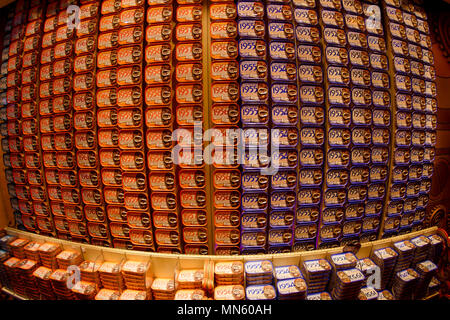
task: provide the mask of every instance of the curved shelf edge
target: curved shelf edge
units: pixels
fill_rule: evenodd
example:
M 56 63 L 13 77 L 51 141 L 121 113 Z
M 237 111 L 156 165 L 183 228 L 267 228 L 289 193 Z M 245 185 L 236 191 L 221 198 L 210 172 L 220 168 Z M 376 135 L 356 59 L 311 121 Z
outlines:
M 11 3 L 15 1 L 16 0 L 0 0 L 0 9 L 4 7 L 5 7 Z
M 423 300 L 431 300 L 439 296 L 439 292 L 437 292 L 433 294 L 422 299 Z
M 29 299 L 21 295 L 20 295 L 9 289 L 4 287 L 2 287 L 1 290 L 5 293 L 19 300 L 29 300 Z
M 65 249 L 71 249 L 80 250 L 85 260 L 96 259 L 100 257 L 105 260 L 112 261 L 120 261 L 126 259 L 133 259 L 141 261 L 151 261 L 151 268 L 155 277 L 173 277 L 175 270 L 179 268 L 187 269 L 190 268 L 203 268 L 204 262 L 210 260 L 217 261 L 232 260 L 245 262 L 246 261 L 266 259 L 271 261 L 276 266 L 294 264 L 299 265 L 302 261 L 306 260 L 322 258 L 329 258 L 330 254 L 338 253 L 343 251 L 343 247 L 328 249 L 303 252 L 297 252 L 282 254 L 243 256 L 184 255 L 176 254 L 166 254 L 110 248 L 78 243 L 44 236 L 11 228 L 5 228 L 6 232 L 11 235 L 39 242 L 52 242 L 60 245 Z M 438 227 L 432 227 L 423 230 L 391 238 L 374 241 L 361 244 L 361 248 L 357 254 L 358 259 L 369 257 L 372 251 L 383 247 L 390 246 L 395 242 L 413 238 L 422 235 L 428 236 L 436 233 Z M 2 287 L 2 291 L 20 300 L 28 300 L 27 298 L 19 295 L 9 289 Z M 436 293 L 422 299 L 423 300 L 430 300 L 437 297 L 440 293 Z
M 210 259 L 215 260 L 231 260 L 229 259 L 238 260 L 270 259 L 297 257 L 307 257 L 315 255 L 321 255 L 331 253 L 342 252 L 343 247 L 297 252 L 278 254 L 250 255 L 227 256 L 213 255 L 198 255 L 176 254 L 168 254 L 113 248 L 98 246 L 59 239 L 40 235 L 25 231 L 19 230 L 14 228 L 6 227 L 7 234 L 23 237 L 30 240 L 51 242 L 60 244 L 64 247 L 81 247 L 87 250 L 91 249 L 106 252 L 117 253 L 127 255 L 137 255 L 149 257 L 153 257 L 171 259 L 199 259 L 206 260 Z M 360 252 L 367 247 L 373 247 L 386 246 L 392 243 L 422 235 L 430 235 L 435 233 L 438 229 L 436 226 L 403 235 L 371 242 L 361 243 L 361 248 Z
M 168 254 L 128 250 L 90 245 L 48 237 L 32 233 L 11 228 L 5 228 L 6 232 L 11 235 L 39 242 L 52 242 L 60 245 L 65 249 L 71 249 L 78 250 L 82 253 L 84 260 L 95 260 L 99 257 L 105 260 L 118 262 L 124 259 L 132 259 L 140 261 L 150 261 L 152 266 L 153 273 L 155 277 L 170 277 L 177 268 L 203 268 L 204 262 L 209 260 L 216 261 L 228 261 L 232 260 L 236 261 L 271 260 L 274 266 L 289 265 L 293 264 L 300 265 L 303 261 L 313 259 L 328 258 L 332 254 L 343 252 L 343 247 L 328 249 L 280 254 L 256 255 L 234 256 L 196 255 Z M 399 236 L 360 244 L 361 248 L 357 254 L 358 259 L 369 257 L 372 251 L 383 247 L 390 246 L 395 242 L 413 238 L 422 235 L 430 235 L 435 234 L 438 229 L 436 226 L 423 230 Z
M 31 300 L 27 298 L 15 293 L 15 292 L 7 288 L 2 287 L 1 290 L 5 293 L 19 300 Z M 436 297 L 439 296 L 439 292 L 437 292 L 433 294 L 422 299 L 423 300 L 428 301 L 426 300 L 431 300 Z

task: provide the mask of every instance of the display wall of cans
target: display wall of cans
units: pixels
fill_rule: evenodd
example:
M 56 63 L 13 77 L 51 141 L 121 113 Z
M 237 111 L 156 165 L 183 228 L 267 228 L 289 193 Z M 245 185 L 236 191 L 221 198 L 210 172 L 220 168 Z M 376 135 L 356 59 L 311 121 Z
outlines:
M 375 27 L 366 24 L 373 4 L 350 1 L 263 1 L 213 2 L 207 11 L 199 1 L 144 1 L 140 0 L 81 4 L 80 27 L 73 31 L 63 23 L 67 18 L 65 5 L 50 4 L 45 12 L 39 6 L 9 22 L 2 54 L 0 85 L 0 129 L 9 192 L 14 206 L 22 212 L 25 228 L 50 233 L 55 228 L 62 237 L 70 237 L 129 248 L 188 253 L 284 252 L 334 246 L 377 234 L 381 225 L 389 235 L 419 228 L 429 198 L 435 153 L 437 123 L 436 74 L 431 48 L 430 27 L 418 5 L 388 1 L 378 4 L 384 20 Z M 242 128 L 243 135 L 233 138 L 233 149 L 213 151 L 213 164 L 208 164 L 202 151 L 206 147 L 193 127 L 201 121 L 203 133 L 211 127 L 222 133 Z M 188 162 L 179 164 L 171 151 L 181 145 Z M 214 148 L 224 145 L 215 133 L 210 140 Z M 176 129 L 185 129 L 186 135 L 174 141 Z M 260 171 L 278 165 L 279 170 L 272 175 Z M 242 154 L 237 154 L 240 142 L 244 148 Z M 208 18 L 209 28 L 203 22 Z

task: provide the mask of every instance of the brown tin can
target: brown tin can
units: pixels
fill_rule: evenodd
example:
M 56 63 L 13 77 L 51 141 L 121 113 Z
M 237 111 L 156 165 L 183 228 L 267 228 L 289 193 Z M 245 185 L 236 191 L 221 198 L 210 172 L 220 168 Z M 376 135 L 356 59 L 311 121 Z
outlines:
M 138 108 L 129 108 L 125 109 L 122 109 L 118 111 L 117 116 L 117 125 L 121 128 L 127 128 L 140 127 L 142 126 L 143 118 L 142 111 Z
M 175 177 L 174 173 L 168 172 L 151 172 L 149 176 L 149 186 L 152 191 L 173 191 L 175 187 Z
M 65 205 L 64 207 L 66 215 L 66 217 L 69 222 L 71 221 L 82 222 L 84 218 L 82 207 L 78 206 L 69 205 Z
M 178 229 L 179 224 L 179 220 L 177 215 L 176 212 L 156 211 L 155 211 L 152 216 L 153 216 L 153 225 L 155 228 L 164 229 Z
M 179 246 L 180 242 L 180 236 L 178 232 L 176 232 L 178 231 L 158 229 L 160 230 L 155 230 L 155 240 L 157 245 L 160 246 L 160 245 L 165 246 L 175 246 L 175 247 Z
M 81 196 L 82 200 L 85 205 L 101 205 L 103 202 L 103 197 L 101 191 L 97 189 L 85 188 L 84 187 L 81 191 Z
M 77 163 L 80 168 L 88 169 L 91 168 L 96 168 L 98 164 L 98 157 L 96 152 L 87 150 L 79 150 L 76 155 L 76 159 Z
M 149 246 L 153 245 L 153 232 L 150 230 L 130 229 L 130 241 L 135 245 L 142 245 Z M 164 242 L 165 238 L 163 241 L 164 236 L 160 233 L 157 238 L 156 234 L 159 230 L 155 231 L 155 238 L 158 243 L 158 238 Z
M 136 193 L 127 192 L 125 195 L 124 204 L 126 209 L 131 210 L 138 210 L 136 211 L 142 210 L 147 211 L 149 208 L 149 201 L 147 193 Z
M 194 244 L 203 244 L 207 242 L 207 237 L 208 233 L 206 228 L 190 227 L 185 227 L 187 228 L 183 228 L 183 239 L 185 243 Z
M 107 239 L 109 234 L 108 233 L 108 229 L 106 224 L 96 223 L 92 222 L 88 222 L 87 225 L 87 230 L 90 236 L 102 239 Z
M 128 151 L 130 152 L 123 152 L 121 153 L 119 163 L 121 168 L 124 170 L 139 171 L 143 169 L 145 164 L 144 155 L 142 152 L 134 152 Z
M 107 215 L 109 220 L 117 222 L 126 222 L 127 220 L 127 212 L 128 212 L 124 207 L 109 205 L 106 208 Z
M 120 169 L 114 168 L 103 168 L 101 172 L 101 176 L 102 182 L 105 186 L 120 187 L 122 186 L 122 172 Z
M 86 92 L 82 92 L 76 93 L 73 96 L 73 108 L 77 111 L 93 109 L 95 102 L 95 95 L 90 91 Z
M 152 222 L 151 218 L 149 214 L 144 212 L 128 212 L 127 217 L 127 222 L 129 227 L 139 229 L 148 229 L 152 226 Z
M 207 222 L 207 216 L 206 211 L 202 210 L 192 210 L 186 209 L 181 212 L 182 222 L 183 226 L 188 227 L 201 227 L 206 226 Z

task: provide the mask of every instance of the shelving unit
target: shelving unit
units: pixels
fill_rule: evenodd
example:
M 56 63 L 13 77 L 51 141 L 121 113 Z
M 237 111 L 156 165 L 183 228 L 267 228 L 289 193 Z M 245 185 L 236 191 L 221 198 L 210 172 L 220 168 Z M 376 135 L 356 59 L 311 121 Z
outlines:
M 439 293 L 435 293 L 431 295 L 421 300 L 431 300 L 439 296 Z
M 5 293 L 15 298 L 16 299 L 25 301 L 26 300 L 30 300 L 27 298 L 17 294 L 10 290 L 6 288 L 2 288 L 1 290 Z M 435 293 L 435 294 L 429 296 L 421 300 L 425 300 L 425 301 L 434 299 L 435 298 L 439 295 L 439 293 Z
M 5 176 L 5 168 L 4 163 L 0 160 L 0 186 L 4 186 L 0 190 L 0 229 L 5 228 L 8 234 L 42 243 L 47 242 L 59 244 L 62 248 L 75 250 L 81 253 L 85 260 L 98 261 L 111 261 L 116 262 L 126 260 L 147 261 L 151 262 L 151 267 L 153 276 L 162 278 L 173 277 L 177 269 L 202 268 L 207 261 L 249 261 L 265 259 L 272 261 L 274 266 L 291 265 L 300 265 L 303 261 L 322 258 L 328 258 L 333 254 L 344 251 L 342 247 L 336 248 L 311 251 L 258 255 L 227 256 L 215 255 L 192 255 L 170 254 L 128 250 L 84 244 L 41 235 L 19 230 L 11 227 L 14 225 L 14 216 L 7 190 L 4 188 L 7 184 Z M 395 242 L 413 238 L 422 235 L 430 235 L 436 233 L 438 227 L 433 227 L 427 229 L 395 237 L 369 242 L 362 243 L 359 251 L 357 254 L 358 259 L 369 257 L 374 250 L 385 247 L 391 246 Z M 211 44 L 211 38 L 204 36 L 202 38 L 203 47 L 208 48 L 203 59 L 203 65 L 207 68 L 204 70 L 206 75 L 202 85 L 206 88 L 212 86 L 209 72 L 207 66 L 211 64 L 210 50 Z M 208 218 L 207 227 L 208 235 L 209 253 L 212 253 L 215 243 L 213 242 L 215 231 L 213 224 L 213 202 L 209 199 L 206 206 L 208 213 Z M 203 17 L 202 26 L 208 31 L 211 22 L 208 19 L 209 5 L 203 7 Z M 28 300 L 27 298 L 19 295 L 7 288 L 0 288 L 5 293 L 10 295 L 19 300 Z M 213 194 L 211 172 L 207 171 L 206 177 L 209 177 L 206 194 L 210 195 Z M 210 118 L 211 106 L 205 107 L 204 116 L 209 122 L 205 129 L 212 127 L 212 123 Z M 0 0 L 0 8 L 5 7 L 16 0 Z M 384 215 L 381 224 L 378 240 L 383 236 L 384 222 Z M 205 101 L 212 101 L 208 90 L 205 94 Z M 386 196 L 390 194 L 390 186 L 392 181 L 388 180 Z M 436 293 L 422 300 L 429 300 L 437 297 L 439 293 Z M 390 132 L 393 132 L 397 128 L 393 121 Z M 391 87 L 391 98 L 395 95 L 395 88 Z M 332 147 L 331 145 L 326 147 L 326 155 Z M 393 75 L 395 71 L 391 65 L 390 75 Z M 329 188 L 324 185 L 322 194 Z M 394 160 L 393 158 L 389 167 L 393 168 Z M 385 214 L 389 204 L 386 199 Z M 391 152 L 395 146 L 391 140 Z M 329 106 L 327 103 L 323 110 L 327 110 Z M 142 41 L 143 46 L 149 45 L 146 42 Z M 0 149 L 0 158 L 4 155 Z M 324 69 L 327 64 L 320 64 Z M 175 42 L 168 41 L 172 46 Z M 118 235 L 119 242 L 123 240 Z M 62 233 L 73 235 L 71 232 Z M 141 24 L 142 28 L 148 24 Z M 21 181 L 20 185 L 27 185 Z M 205 3 L 213 3 L 210 1 L 205 1 Z M 321 46 L 325 46 L 324 40 Z M 299 66 L 299 60 L 295 62 Z M 327 88 L 332 84 L 326 84 Z M 388 176 L 392 177 L 392 171 Z M 109 241 L 111 247 L 113 242 Z M 321 171 L 325 172 L 326 167 Z M 329 132 L 328 124 L 326 128 Z M 317 235 L 320 228 L 318 226 Z M 102 167 L 97 166 L 98 170 Z M 299 172 L 297 169 L 297 177 Z M 385 29 L 388 29 L 386 24 Z M 393 79 L 391 76 L 391 83 Z M 411 230 L 418 230 L 419 228 Z M 369 230 L 368 233 L 373 232 Z
M 18 294 L 17 294 L 11 290 L 7 288 L 3 288 L 5 287 L 1 288 L 2 291 L 7 294 L 11 296 L 16 299 L 21 300 L 29 300 L 29 299 Z
M 124 259 L 132 259 L 140 261 L 150 261 L 154 277 L 166 277 L 173 276 L 174 271 L 178 268 L 203 268 L 204 263 L 209 260 L 218 261 L 251 261 L 264 259 L 271 260 L 274 266 L 289 265 L 299 265 L 305 260 L 324 258 L 328 258 L 332 254 L 338 253 L 343 251 L 342 247 L 338 248 L 301 252 L 270 255 L 226 256 L 181 255 L 175 254 L 165 254 L 148 252 L 134 251 L 103 247 L 77 243 L 43 236 L 11 228 L 5 228 L 8 234 L 27 239 L 39 242 L 49 242 L 59 244 L 65 249 L 77 250 L 82 253 L 85 260 L 93 259 L 95 260 L 99 258 L 110 261 L 120 261 Z M 361 248 L 357 254 L 358 259 L 369 257 L 372 251 L 380 248 L 389 246 L 396 242 L 407 239 L 410 239 L 420 235 L 432 235 L 438 230 L 437 226 L 424 230 L 396 237 L 361 244 Z
M 6 228 L 7 233 L 18 237 L 40 242 L 50 242 L 58 244 L 64 249 L 79 250 L 85 259 L 101 259 L 107 261 L 120 261 L 126 259 L 131 259 L 139 261 L 150 261 L 154 277 L 172 277 L 176 269 L 181 268 L 185 269 L 190 268 L 202 268 L 205 262 L 209 260 L 218 261 L 248 261 L 266 259 L 271 260 L 275 266 L 294 264 L 299 265 L 302 261 L 306 260 L 322 258 L 328 258 L 332 254 L 338 253 L 343 251 L 343 247 L 324 250 L 319 250 L 308 252 L 302 252 L 285 254 L 244 256 L 212 256 L 190 255 L 166 254 L 133 251 L 82 244 L 43 236 L 10 228 Z M 438 227 L 433 227 L 421 231 L 387 239 L 362 244 L 360 249 L 356 255 L 360 259 L 370 256 L 372 251 L 383 247 L 389 246 L 395 242 L 413 238 L 420 235 L 431 235 L 437 232 Z M 17 294 L 6 288 L 0 288 L 3 292 L 10 295 L 19 300 L 28 300 L 27 298 Z M 430 300 L 437 297 L 440 293 L 435 293 L 421 300 Z
M 15 1 L 13 0 L 0 0 L 0 8 L 2 8 Z

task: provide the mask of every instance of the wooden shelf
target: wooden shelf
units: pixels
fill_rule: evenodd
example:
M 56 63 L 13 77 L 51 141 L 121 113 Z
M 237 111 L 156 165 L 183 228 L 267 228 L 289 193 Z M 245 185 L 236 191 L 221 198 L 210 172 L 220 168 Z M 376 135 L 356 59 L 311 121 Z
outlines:
M 15 1 L 16 0 L 0 0 L 0 8 L 2 8 Z
M 271 260 L 274 266 L 288 265 L 293 264 L 299 265 L 305 260 L 324 258 L 328 258 L 332 254 L 342 252 L 343 248 L 337 248 L 304 252 L 298 252 L 283 254 L 243 256 L 211 256 L 191 255 L 165 254 L 148 252 L 134 251 L 83 244 L 39 235 L 11 228 L 5 228 L 8 234 L 42 243 L 47 242 L 58 244 L 64 249 L 70 249 L 79 251 L 85 260 L 98 261 L 113 261 L 118 262 L 129 259 L 140 261 L 147 261 L 151 262 L 151 268 L 154 277 L 161 277 L 165 278 L 174 276 L 177 269 L 203 268 L 205 262 L 210 260 L 215 261 L 248 261 L 265 259 Z M 369 257 L 372 251 L 383 247 L 390 246 L 396 242 L 416 237 L 420 235 L 434 235 L 439 228 L 433 227 L 427 229 L 408 234 L 395 237 L 362 244 L 357 256 L 359 259 Z M 15 293 L 8 289 L 2 287 L 2 291 L 20 300 L 28 300 L 28 299 Z M 421 300 L 430 300 L 438 296 L 440 293 L 436 293 Z
M 430 300 L 437 297 L 438 295 L 439 297 L 439 292 L 437 292 L 429 296 L 422 299 L 423 300 Z
M 0 289 L 5 293 L 19 300 L 31 300 L 18 294 L 9 289 L 3 287 L 3 288 Z M 434 294 L 424 298 L 421 300 L 430 300 L 438 296 L 439 294 L 439 292 L 438 292 Z
M 20 295 L 9 289 L 4 287 L 2 287 L 1 290 L 5 293 L 19 300 L 29 300 L 29 299 L 25 297 Z
M 191 255 L 167 254 L 126 250 L 114 248 L 110 248 L 78 243 L 39 235 L 11 228 L 6 228 L 7 233 L 13 235 L 23 238 L 39 242 L 49 242 L 58 244 L 64 249 L 70 249 L 79 251 L 85 260 L 98 261 L 114 261 L 119 262 L 125 259 L 131 259 L 139 261 L 150 261 L 154 277 L 172 277 L 176 269 L 199 268 L 203 268 L 205 261 L 251 261 L 264 259 L 272 261 L 274 266 L 291 265 L 300 265 L 303 261 L 307 260 L 323 258 L 328 258 L 333 254 L 342 252 L 343 247 L 338 248 L 281 254 L 237 256 Z M 412 238 L 422 235 L 431 235 L 436 233 L 438 227 L 434 227 L 408 234 L 361 244 L 361 248 L 357 254 L 358 259 L 369 257 L 374 250 L 384 247 L 390 246 L 395 242 Z

